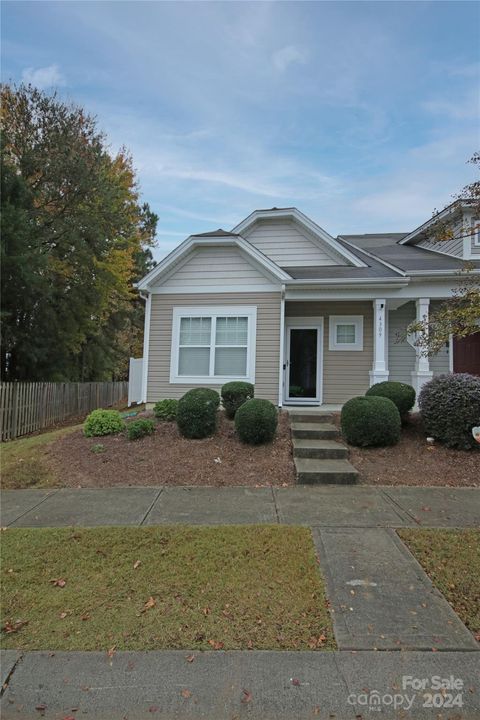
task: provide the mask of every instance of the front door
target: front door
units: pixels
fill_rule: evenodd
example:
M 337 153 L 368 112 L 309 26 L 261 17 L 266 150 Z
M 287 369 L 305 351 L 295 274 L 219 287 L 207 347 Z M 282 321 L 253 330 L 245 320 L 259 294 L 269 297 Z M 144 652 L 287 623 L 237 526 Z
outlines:
M 320 392 L 321 324 L 305 326 L 287 326 L 287 350 L 285 380 L 285 395 L 288 402 L 297 404 L 318 404 L 320 400 Z

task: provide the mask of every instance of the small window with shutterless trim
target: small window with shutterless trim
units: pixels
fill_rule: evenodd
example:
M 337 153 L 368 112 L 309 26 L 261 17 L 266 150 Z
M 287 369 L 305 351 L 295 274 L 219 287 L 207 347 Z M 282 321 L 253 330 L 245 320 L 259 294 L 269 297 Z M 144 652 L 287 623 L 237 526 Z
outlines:
M 363 316 L 330 316 L 329 321 L 329 351 L 363 351 Z

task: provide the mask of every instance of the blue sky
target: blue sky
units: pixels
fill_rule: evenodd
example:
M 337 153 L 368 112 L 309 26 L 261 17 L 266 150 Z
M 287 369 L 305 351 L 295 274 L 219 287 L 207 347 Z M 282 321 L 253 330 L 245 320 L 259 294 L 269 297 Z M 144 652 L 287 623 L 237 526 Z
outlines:
M 132 152 L 144 197 L 159 216 L 157 259 L 191 233 L 231 227 L 256 208 L 295 205 L 331 233 L 409 231 L 451 200 L 451 196 L 475 176 L 466 161 L 479 146 L 479 94 L 480 62 L 478 38 L 480 4 L 472 2 L 79 2 L 5 1 L 2 10 L 2 79 L 17 81 L 26 80 L 78 102 L 98 117 L 99 125 L 107 133 L 113 150 L 125 144 Z

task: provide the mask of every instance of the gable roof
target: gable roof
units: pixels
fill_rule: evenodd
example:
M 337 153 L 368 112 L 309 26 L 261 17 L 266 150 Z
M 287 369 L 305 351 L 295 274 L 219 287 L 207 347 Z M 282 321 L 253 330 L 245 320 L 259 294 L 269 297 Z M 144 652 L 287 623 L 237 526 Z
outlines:
M 428 230 L 440 221 L 450 220 L 462 214 L 463 210 L 467 209 L 471 209 L 475 202 L 473 199 L 463 199 L 461 200 L 457 200 L 452 203 L 439 212 L 435 213 L 432 217 L 400 240 L 400 244 L 409 244 L 413 241 L 419 242 L 420 240 L 424 239 L 427 234 Z
M 284 218 L 293 220 L 306 230 L 319 247 L 326 246 L 339 256 L 344 258 L 349 264 L 355 267 L 365 267 L 365 263 L 355 254 L 349 249 L 340 243 L 322 228 L 301 212 L 296 208 L 274 208 L 268 209 L 256 210 L 232 229 L 232 233 L 245 234 L 254 224 L 261 220 L 271 220 Z
M 160 262 L 143 278 L 135 285 L 139 291 L 149 291 L 152 285 L 169 272 L 196 248 L 213 246 L 222 247 L 235 246 L 269 277 L 281 283 L 291 279 L 290 275 L 260 251 L 243 238 L 233 233 L 220 234 L 212 233 L 190 236 Z

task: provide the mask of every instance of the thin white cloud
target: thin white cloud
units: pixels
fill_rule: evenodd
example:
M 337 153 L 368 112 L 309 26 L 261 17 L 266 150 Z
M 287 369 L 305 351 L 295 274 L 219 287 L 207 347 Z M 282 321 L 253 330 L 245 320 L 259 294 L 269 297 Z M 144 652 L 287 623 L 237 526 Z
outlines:
M 296 63 L 305 64 L 306 62 L 306 55 L 305 51 L 294 45 L 288 45 L 274 52 L 272 56 L 272 61 L 274 66 L 279 72 L 283 72 L 292 64 Z
M 65 78 L 60 71 L 58 65 L 54 64 L 41 68 L 35 68 L 31 67 L 25 68 L 22 72 L 22 81 L 26 84 L 30 84 L 41 90 L 47 89 L 52 87 L 63 86 L 66 84 Z

